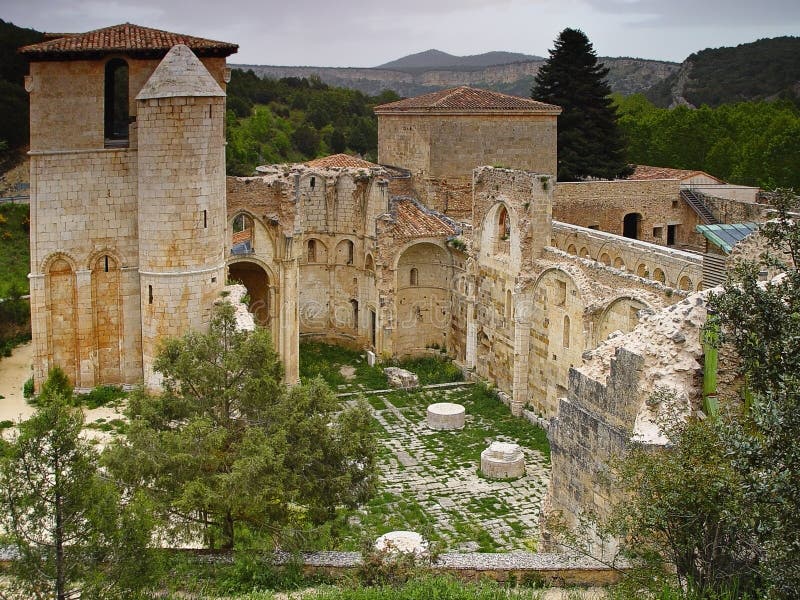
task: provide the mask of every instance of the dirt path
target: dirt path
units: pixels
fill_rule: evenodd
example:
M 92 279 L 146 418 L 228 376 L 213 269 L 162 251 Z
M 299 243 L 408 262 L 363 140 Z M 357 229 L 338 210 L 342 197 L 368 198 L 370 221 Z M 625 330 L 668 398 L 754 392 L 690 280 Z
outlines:
M 25 401 L 22 389 L 25 382 L 31 375 L 31 369 L 33 350 L 31 342 L 14 349 L 12 356 L 0 360 L 0 421 L 7 420 L 18 422 L 27 418 L 34 413 L 34 408 Z

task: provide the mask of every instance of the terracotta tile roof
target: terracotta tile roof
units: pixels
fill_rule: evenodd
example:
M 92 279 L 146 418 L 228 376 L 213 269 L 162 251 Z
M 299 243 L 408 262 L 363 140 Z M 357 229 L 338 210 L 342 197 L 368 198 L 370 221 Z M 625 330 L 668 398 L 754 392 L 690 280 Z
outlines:
M 704 175 L 722 183 L 719 179 L 702 171 L 694 170 L 677 169 L 664 167 L 658 167 L 643 165 L 634 165 L 634 172 L 627 178 L 630 180 L 646 180 L 669 179 L 674 179 L 683 180 L 698 175 Z
M 154 29 L 126 23 L 79 34 L 70 34 L 44 42 L 20 48 L 19 52 L 33 59 L 95 56 L 116 52 L 139 56 L 164 56 L 173 46 L 181 44 L 188 46 L 199 56 L 227 56 L 236 52 L 239 45 Z
M 433 237 L 452 236 L 459 233 L 454 223 L 445 216 L 428 209 L 409 198 L 397 198 L 392 200 L 392 212 L 394 219 L 394 233 L 396 237 L 406 239 L 421 237 Z
M 359 158 L 345 154 L 335 154 L 305 162 L 304 164 L 309 167 L 320 168 L 376 168 L 381 166 Z
M 460 111 L 503 111 L 532 112 L 550 114 L 557 114 L 561 112 L 561 108 L 555 105 L 543 103 L 535 100 L 509 95 L 489 90 L 462 86 L 376 106 L 375 113 L 415 111 L 435 112 Z

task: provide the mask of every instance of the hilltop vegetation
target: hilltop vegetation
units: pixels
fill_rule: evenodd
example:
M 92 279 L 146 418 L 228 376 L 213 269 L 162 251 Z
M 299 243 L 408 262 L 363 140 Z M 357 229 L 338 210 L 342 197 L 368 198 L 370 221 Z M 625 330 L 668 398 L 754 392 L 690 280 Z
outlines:
M 330 87 L 316 78 L 286 78 L 277 80 L 260 78 L 251 71 L 246 72 L 234 70 L 228 87 L 227 142 L 227 171 L 233 175 L 251 175 L 256 165 L 289 162 L 300 162 L 327 154 L 345 152 L 360 154 L 373 161 L 377 160 L 377 121 L 372 109 L 376 105 L 400 99 L 394 92 L 385 92 L 378 96 L 371 97 L 354 90 Z
M 768 189 L 779 187 L 800 187 L 800 107 L 790 101 L 766 102 L 745 102 L 710 108 L 706 106 L 696 110 L 683 107 L 672 109 L 657 108 L 640 94 L 624 98 L 617 98 L 619 123 L 627 139 L 627 158 L 630 163 L 703 170 L 731 183 L 758 186 Z
M 670 106 L 677 98 L 682 98 L 695 106 L 708 105 L 714 107 L 722 104 L 753 100 L 773 99 L 782 97 L 800 101 L 800 62 L 796 59 L 800 52 L 800 37 L 778 37 L 730 47 L 703 50 L 688 57 L 679 72 L 673 74 L 646 91 L 646 96 L 657 105 L 663 107 Z
M 23 86 L 23 81 L 28 69 L 27 60 L 17 52 L 18 47 L 39 42 L 43 39 L 43 33 L 30 29 L 21 28 L 0 19 L 0 140 L 7 142 L 9 148 L 17 148 L 28 144 L 28 130 L 29 114 L 28 95 Z

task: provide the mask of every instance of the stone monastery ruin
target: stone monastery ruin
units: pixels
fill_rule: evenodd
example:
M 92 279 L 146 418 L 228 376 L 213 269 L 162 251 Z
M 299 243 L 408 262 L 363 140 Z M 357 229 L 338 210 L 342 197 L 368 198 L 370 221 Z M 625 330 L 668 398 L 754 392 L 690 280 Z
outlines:
M 224 144 L 226 59 L 238 46 L 126 24 L 51 40 L 21 49 L 31 62 L 26 84 L 31 104 L 31 299 L 36 383 L 58 364 L 81 389 L 104 384 L 160 384 L 152 365 L 159 340 L 207 325 L 212 306 L 229 278 L 245 283 L 256 321 L 270 329 L 290 383 L 298 381 L 298 347 L 301 336 L 318 336 L 371 350 L 378 356 L 407 355 L 440 349 L 506 394 L 515 415 L 534 414 L 551 420 L 552 476 L 549 504 L 571 520 L 585 508 L 605 509 L 611 494 L 595 477 L 607 457 L 632 437 L 661 443 L 653 421 L 661 407 L 645 402 L 656 386 L 675 388 L 688 404 L 699 405 L 702 356 L 699 331 L 705 320 L 704 287 L 717 283 L 732 245 L 712 245 L 697 231 L 740 230 L 716 221 L 749 222 L 761 218 L 752 189 L 726 185 L 703 173 L 642 168 L 628 181 L 555 182 L 558 107 L 485 90 L 456 88 L 379 106 L 379 165 L 341 154 L 299 164 L 263 166 L 256 177 L 225 177 Z

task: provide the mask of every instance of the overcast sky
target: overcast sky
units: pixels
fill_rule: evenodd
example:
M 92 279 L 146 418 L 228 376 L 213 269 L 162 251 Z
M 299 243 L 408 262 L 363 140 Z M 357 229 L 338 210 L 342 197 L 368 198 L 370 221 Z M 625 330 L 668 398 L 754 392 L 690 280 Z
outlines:
M 589 36 L 599 56 L 626 56 L 681 61 L 690 53 L 709 47 L 729 46 L 782 35 L 800 35 L 800 0 L 369 0 L 362 2 L 341 0 L 0 0 L 0 18 L 15 24 L 51 32 L 81 32 L 126 22 L 237 43 L 241 50 L 228 61 L 236 63 L 329 66 L 375 66 L 409 54 L 433 48 L 460 55 L 502 50 L 546 56 L 556 36 L 565 27 L 580 28 Z

